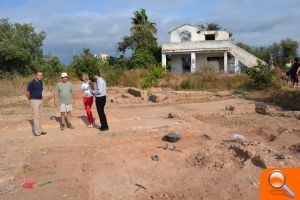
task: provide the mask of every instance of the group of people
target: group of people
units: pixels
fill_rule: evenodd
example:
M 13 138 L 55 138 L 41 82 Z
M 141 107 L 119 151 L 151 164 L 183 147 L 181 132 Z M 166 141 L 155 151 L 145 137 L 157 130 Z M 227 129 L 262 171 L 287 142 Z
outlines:
M 297 56 L 294 60 L 290 60 L 285 66 L 286 74 L 286 78 L 287 84 L 290 80 L 291 82 L 293 87 L 300 87 L 299 84 L 299 80 L 298 75 L 300 72 L 300 64 L 299 59 Z
M 88 74 L 82 74 L 82 81 L 81 86 L 83 98 L 83 104 L 87 115 L 88 121 L 88 127 L 93 128 L 95 122 L 91 111 L 92 105 L 95 99 L 96 106 L 100 121 L 101 124 L 100 131 L 108 131 L 109 129 L 106 116 L 104 110 L 106 102 L 106 82 L 101 76 L 99 71 L 95 71 L 94 76 L 95 82 L 90 81 Z M 61 114 L 60 123 L 60 129 L 62 132 L 65 128 L 74 129 L 74 127 L 71 122 L 71 117 L 72 107 L 75 103 L 75 93 L 73 84 L 69 80 L 67 73 L 63 72 L 60 77 L 61 81 L 57 84 L 54 90 L 54 105 L 58 107 Z M 30 81 L 27 87 L 26 95 L 30 102 L 31 107 L 33 111 L 33 133 L 35 136 L 39 136 L 47 134 L 46 132 L 42 131 L 40 122 L 41 116 L 41 111 L 43 95 L 42 96 L 43 88 L 43 75 L 42 71 L 37 71 L 34 79 Z

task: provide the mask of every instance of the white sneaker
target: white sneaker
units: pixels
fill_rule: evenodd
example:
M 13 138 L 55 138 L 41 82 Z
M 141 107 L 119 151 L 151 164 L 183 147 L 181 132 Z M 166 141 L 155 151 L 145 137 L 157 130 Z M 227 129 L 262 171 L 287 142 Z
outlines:
M 88 126 L 89 128 L 93 128 L 93 124 L 89 124 Z

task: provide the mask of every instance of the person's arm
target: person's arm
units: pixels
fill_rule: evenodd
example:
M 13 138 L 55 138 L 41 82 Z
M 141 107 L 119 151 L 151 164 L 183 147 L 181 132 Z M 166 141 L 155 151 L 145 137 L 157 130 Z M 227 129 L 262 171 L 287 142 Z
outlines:
M 72 91 L 73 104 L 74 106 L 75 104 L 75 93 L 76 92 Z
M 73 105 L 75 105 L 75 93 L 73 84 L 71 84 L 70 92 L 71 92 L 72 97 L 73 101 Z
M 94 90 L 95 88 L 94 83 L 91 81 L 89 81 L 89 84 L 91 88 L 91 90 Z
M 29 101 L 30 99 L 30 94 L 31 88 L 31 84 L 29 83 L 27 87 L 27 89 L 25 93 L 25 95 L 28 99 Z
M 97 80 L 95 83 L 95 89 L 93 90 L 93 94 L 96 95 L 100 95 L 101 93 L 101 92 L 100 88 L 101 90 L 100 81 Z
M 58 95 L 57 90 L 58 92 L 58 87 L 57 84 L 54 90 L 53 96 L 54 100 L 54 105 L 57 106 L 58 106 L 57 101 L 58 103 Z
M 30 93 L 27 89 L 25 93 L 25 94 L 28 99 L 29 101 L 30 99 Z

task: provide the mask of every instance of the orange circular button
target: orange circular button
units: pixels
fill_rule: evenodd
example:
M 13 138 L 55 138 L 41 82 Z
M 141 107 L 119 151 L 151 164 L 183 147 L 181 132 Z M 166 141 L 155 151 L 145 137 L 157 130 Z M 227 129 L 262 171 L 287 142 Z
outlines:
M 277 170 L 273 172 L 272 172 L 269 177 L 269 183 L 272 187 L 276 188 L 280 188 L 285 185 L 286 179 L 283 173 Z

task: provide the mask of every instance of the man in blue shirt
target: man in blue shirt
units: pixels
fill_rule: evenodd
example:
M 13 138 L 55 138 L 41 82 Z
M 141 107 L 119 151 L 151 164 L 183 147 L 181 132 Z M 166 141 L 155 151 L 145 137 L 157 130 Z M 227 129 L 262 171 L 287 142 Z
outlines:
M 42 72 L 38 70 L 35 77 L 36 78 L 29 82 L 26 92 L 26 97 L 30 100 L 30 104 L 33 111 L 33 134 L 36 136 L 38 136 L 46 134 L 46 132 L 42 132 L 41 130 L 40 119 L 40 112 L 42 104 L 42 95 L 43 87 L 42 76 Z

